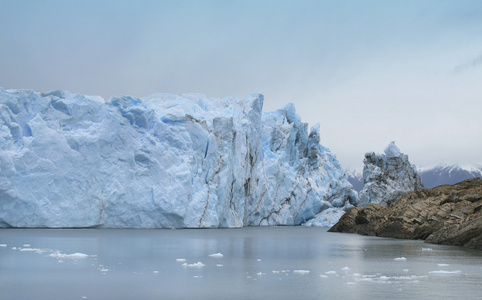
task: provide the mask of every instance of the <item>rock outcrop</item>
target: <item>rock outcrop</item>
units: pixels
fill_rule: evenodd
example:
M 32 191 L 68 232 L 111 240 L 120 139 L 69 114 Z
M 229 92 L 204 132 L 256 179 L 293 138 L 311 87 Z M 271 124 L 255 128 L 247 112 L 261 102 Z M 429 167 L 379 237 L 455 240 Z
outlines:
M 393 204 L 386 206 L 375 204 L 364 207 L 357 207 L 344 214 L 336 225 L 328 231 L 335 232 L 357 233 L 364 235 L 410 239 L 422 239 L 429 243 L 463 246 L 470 248 L 482 249 L 482 178 L 476 178 L 467 180 L 451 186 L 446 185 L 417 191 L 407 194 Z
M 409 163 L 408 156 L 400 152 L 400 150 L 395 144 L 395 142 L 391 142 L 385 149 L 385 154 L 377 154 L 373 152 L 365 154 L 363 174 L 364 187 L 359 193 L 359 206 L 365 206 L 369 204 L 380 204 L 385 205 L 393 202 L 407 193 L 424 188 L 422 182 L 415 166 Z

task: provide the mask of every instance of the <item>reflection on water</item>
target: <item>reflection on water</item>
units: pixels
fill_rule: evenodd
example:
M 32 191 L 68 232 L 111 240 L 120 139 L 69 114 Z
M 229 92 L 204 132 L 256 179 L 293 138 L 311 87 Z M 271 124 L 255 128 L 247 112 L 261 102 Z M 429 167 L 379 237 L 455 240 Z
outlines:
M 192 230 L 119 230 L 96 229 L 80 230 L 28 230 L 8 229 L 0 230 L 0 288 L 3 299 L 177 299 L 181 298 L 210 299 L 317 299 L 341 297 L 346 299 L 403 298 L 419 299 L 436 298 L 476 298 L 480 296 L 482 277 L 482 252 L 455 247 L 425 244 L 419 241 L 396 240 L 326 232 L 326 228 L 286 227 L 264 227 L 260 228 Z M 209 256 L 220 252 L 223 257 Z

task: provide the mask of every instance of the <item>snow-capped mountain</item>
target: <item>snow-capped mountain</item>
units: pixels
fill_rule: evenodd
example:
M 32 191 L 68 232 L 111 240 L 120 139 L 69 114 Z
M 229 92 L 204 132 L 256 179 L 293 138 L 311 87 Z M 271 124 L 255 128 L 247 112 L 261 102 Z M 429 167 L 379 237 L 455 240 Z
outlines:
M 361 170 L 347 169 L 346 172 L 348 179 L 348 180 L 352 185 L 354 189 L 354 190 L 358 192 L 362 190 L 364 186 L 363 176 L 363 172 Z
M 299 225 L 328 210 L 330 216 L 356 205 L 358 198 L 334 154 L 320 144 L 319 127 L 315 126 L 310 131 L 297 114 L 292 104 L 272 112 L 262 113 L 263 95 L 254 94 L 241 101 L 234 99 L 214 99 L 196 94 L 182 95 L 156 94 L 142 99 L 126 96 L 105 99 L 62 92 L 39 93 L 28 90 L 4 90 L 0 88 L 0 227 L 83 227 L 136 228 L 233 227 L 267 225 Z
M 419 173 L 422 179 L 423 184 L 426 188 L 430 188 L 441 185 L 447 184 L 452 185 L 461 181 L 472 178 L 478 177 L 482 177 L 482 165 L 463 166 L 451 165 L 439 165 L 439 166 L 423 168 L 419 168 Z

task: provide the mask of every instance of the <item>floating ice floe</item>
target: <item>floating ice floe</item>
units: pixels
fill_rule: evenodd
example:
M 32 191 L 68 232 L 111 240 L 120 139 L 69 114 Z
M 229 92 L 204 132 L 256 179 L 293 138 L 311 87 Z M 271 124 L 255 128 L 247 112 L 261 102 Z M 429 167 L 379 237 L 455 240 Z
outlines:
M 450 271 L 443 270 L 439 270 L 437 271 L 430 271 L 427 273 L 432 274 L 440 275 L 453 274 L 458 274 L 462 272 L 460 270 Z
M 310 270 L 294 270 L 293 272 L 297 274 L 303 275 L 311 273 L 310 272 Z
M 408 260 L 404 257 L 400 257 L 398 258 L 394 258 L 395 261 L 404 261 Z
M 347 271 L 351 269 L 347 266 L 343 267 L 345 268 L 342 268 L 343 271 Z
M 432 251 L 432 248 L 423 248 L 422 246 L 422 251 Z
M 0 244 L 0 247 L 7 247 L 7 244 Z
M 182 258 L 179 258 L 175 260 L 178 262 L 186 262 L 186 259 Z
M 185 263 L 181 265 L 184 267 L 195 268 L 199 268 L 206 267 L 204 266 L 206 265 L 201 262 L 196 262 L 198 263 L 189 264 Z
M 155 271 L 157 270 L 153 271 L 153 274 L 159 274 L 159 271 Z
M 220 258 L 224 257 L 223 256 L 223 254 L 219 253 L 213 253 L 215 254 L 210 254 L 209 257 Z
M 447 267 L 450 265 L 448 264 L 441 263 L 437 264 L 439 267 Z
M 24 252 L 34 252 L 40 254 L 46 252 L 47 250 L 40 249 L 36 248 L 19 248 L 19 251 Z
M 83 259 L 88 257 L 89 255 L 82 253 L 65 254 L 57 251 L 48 255 L 51 257 L 58 258 L 77 259 Z
M 335 274 L 338 272 L 334 271 L 329 271 L 325 272 L 325 274 Z
M 216 264 L 216 267 L 223 267 L 223 265 L 221 264 Z

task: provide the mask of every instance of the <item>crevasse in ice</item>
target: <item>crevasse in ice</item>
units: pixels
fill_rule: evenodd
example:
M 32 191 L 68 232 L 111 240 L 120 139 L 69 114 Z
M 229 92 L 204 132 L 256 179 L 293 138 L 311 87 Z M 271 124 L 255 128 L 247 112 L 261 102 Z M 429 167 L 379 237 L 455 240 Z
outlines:
M 315 126 L 309 132 L 291 104 L 270 113 L 262 113 L 263 95 L 252 94 L 242 101 L 230 98 L 213 99 L 197 94 L 175 95 L 157 94 L 141 99 L 127 96 L 114 97 L 107 101 L 99 97 L 85 96 L 59 91 L 41 94 L 30 90 L 0 90 L 0 227 L 85 227 L 130 228 L 206 228 L 270 225 L 299 225 L 330 208 L 344 210 L 357 203 L 358 198 L 334 154 L 320 144 L 319 128 Z

